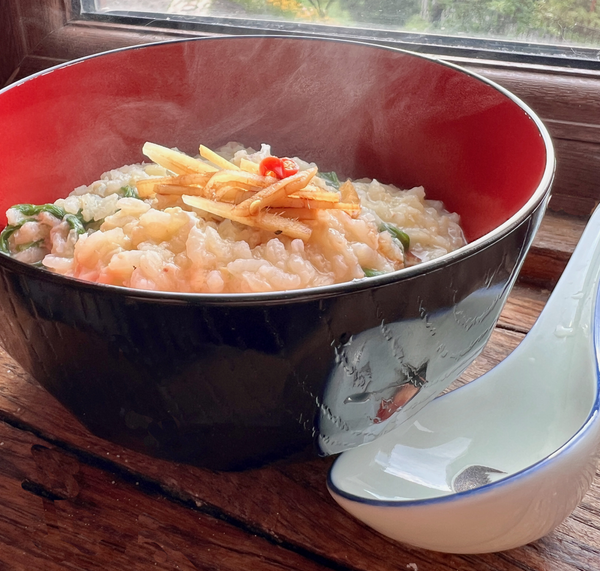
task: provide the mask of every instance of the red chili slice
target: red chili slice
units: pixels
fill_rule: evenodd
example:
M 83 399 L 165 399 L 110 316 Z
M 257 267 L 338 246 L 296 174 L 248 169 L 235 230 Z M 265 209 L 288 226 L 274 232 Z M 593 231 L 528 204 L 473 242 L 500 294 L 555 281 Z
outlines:
M 381 401 L 377 414 L 373 421 L 376 424 L 383 422 L 392 416 L 397 411 L 409 402 L 419 391 L 420 387 L 410 383 L 406 383 L 401 385 L 392 398 L 385 399 Z
M 282 158 L 283 178 L 291 176 L 297 173 L 299 170 L 298 166 L 293 159 L 287 158 Z
M 281 179 L 294 175 L 298 172 L 298 165 L 292 159 L 269 156 L 262 160 L 259 166 L 259 171 L 262 176 L 272 176 Z
M 273 176 L 277 177 L 276 169 L 279 170 L 282 162 L 280 158 L 272 156 L 269 156 L 262 160 L 259 166 L 259 171 L 262 176 Z

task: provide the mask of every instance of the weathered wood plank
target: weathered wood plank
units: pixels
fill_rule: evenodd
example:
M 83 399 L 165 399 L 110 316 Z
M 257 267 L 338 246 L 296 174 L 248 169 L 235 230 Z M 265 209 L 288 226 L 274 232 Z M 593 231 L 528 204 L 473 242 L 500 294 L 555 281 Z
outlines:
M 43 56 L 69 60 L 87 56 L 109 50 L 150 43 L 193 37 L 215 36 L 214 34 L 146 27 L 138 27 L 115 24 L 106 24 L 81 21 L 72 21 L 67 25 L 57 30 L 49 36 L 31 52 L 31 55 Z
M 545 119 L 544 123 L 553 139 L 573 140 L 591 143 L 600 143 L 600 125 L 551 119 Z
M 318 571 L 330 568 L 226 522 L 170 501 L 135 483 L 78 461 L 76 457 L 54 448 L 27 432 L 0 423 L 0 444 L 2 461 L 0 465 L 0 569 L 18 571 L 79 569 L 87 571 L 101 570 L 124 571 L 155 569 L 188 571 L 210 569 L 237 571 L 244 569 L 271 571 L 289 569 Z
M 565 195 L 588 199 L 597 205 L 600 200 L 600 187 L 598 183 L 600 175 L 600 144 L 581 141 L 569 141 L 562 139 L 555 139 L 554 143 L 557 156 L 557 163 L 556 176 L 553 188 L 554 195 Z M 566 210 L 567 215 L 572 213 Z M 589 212 L 583 214 L 592 214 Z
M 545 569 L 544 565 L 556 557 L 562 567 L 570 571 L 580 568 L 569 563 L 573 555 L 562 547 L 555 556 L 557 538 L 512 552 L 512 560 L 498 556 L 459 557 L 435 554 L 397 544 L 368 529 L 345 514 L 329 498 L 323 484 L 331 459 L 322 459 L 311 462 L 238 474 L 221 474 L 150 459 L 105 442 L 92 436 L 5 355 L 0 355 L 0 411 L 9 422 L 45 438 L 44 447 L 58 446 L 73 453 L 80 464 L 101 466 L 108 473 L 112 472 L 125 478 L 137 478 L 148 486 L 156 485 L 165 498 L 192 503 L 203 514 L 217 513 L 245 530 L 254 529 L 262 535 L 302 553 L 314 553 L 321 561 L 329 561 L 335 567 L 369 571 L 403 569 L 414 563 L 420 571 L 460 569 L 467 571 L 486 569 Z M 477 377 L 507 355 L 522 339 L 523 333 L 498 330 L 482 355 L 463 377 L 463 381 Z M 587 522 L 581 524 L 569 538 L 569 548 L 580 554 L 595 548 L 598 530 Z M 516 307 L 527 304 L 532 294 L 528 288 L 517 287 L 510 303 Z M 532 548 L 542 563 L 530 562 Z M 523 323 L 533 318 L 525 316 Z M 511 323 L 516 316 L 507 318 Z
M 70 0 L 30 0 L 25 2 L 20 2 L 20 15 L 25 34 L 26 49 L 26 53 L 30 53 L 51 33 L 61 28 L 67 23 L 68 9 L 70 12 Z
M 66 62 L 67 61 L 54 58 L 50 58 L 39 56 L 26 56 L 21 62 L 12 81 L 17 81 L 49 68 Z
M 483 67 L 475 70 L 486 77 L 501 84 L 519 97 L 533 109 L 543 120 L 549 118 L 565 122 L 581 123 L 582 116 L 586 118 L 586 123 L 592 125 L 600 125 L 600 92 L 598 88 L 598 72 L 588 72 L 584 70 L 576 70 L 573 74 L 555 73 L 549 82 L 547 70 L 541 70 L 537 73 L 533 70 L 507 70 L 496 67 Z
M 4 86 L 11 78 L 15 69 L 16 69 L 26 53 L 26 48 L 24 32 L 20 17 L 19 4 L 19 0 L 0 0 L 0 11 L 2 22 L 2 32 L 0 35 L 0 88 Z
M 585 228 L 587 221 L 587 217 L 577 217 L 548 211 L 544 217 L 520 273 L 520 280 L 535 285 L 541 288 L 552 289 L 562 274 Z
M 329 498 L 324 485 L 330 460 L 318 460 L 310 465 L 321 482 L 320 492 L 297 484 L 277 468 L 267 468 L 250 472 L 222 474 L 152 459 L 132 452 L 99 439 L 88 433 L 82 426 L 6 356 L 0 353 L 0 377 L 5 379 L 0 386 L 0 414 L 11 424 L 33 432 L 51 443 L 72 451 L 80 461 L 100 465 L 107 470 L 122 471 L 129 476 L 158 486 L 166 497 L 173 498 L 196 505 L 201 512 L 215 513 L 248 529 L 254 529 L 276 541 L 283 541 L 295 549 L 314 552 L 317 556 L 332 560 L 341 565 L 351 559 L 352 569 L 373 570 L 404 570 L 407 562 L 402 556 L 402 548 L 351 519 Z M 361 537 L 360 541 L 348 542 L 345 537 Z
M 498 326 L 516 331 L 524 334 L 528 332 L 535 322 L 543 309 L 550 295 L 550 291 L 537 288 L 526 283 L 518 282 L 514 286 L 512 294 L 509 297 L 498 322 Z
M 597 483 L 570 519 L 551 535 L 529 546 L 501 554 L 474 556 L 441 555 L 400 545 L 382 537 L 346 515 L 331 500 L 323 484 L 331 458 L 240 474 L 221 474 L 151 459 L 95 438 L 6 356 L 0 352 L 0 416 L 13 426 L 0 425 L 0 550 L 0 568 L 15 569 L 148 569 L 323 569 L 385 571 L 416 568 L 420 571 L 596 570 L 600 543 L 600 490 Z M 148 30 L 134 33 L 131 29 L 77 24 L 65 26 L 45 36 L 33 30 L 27 47 L 37 46 L 37 52 L 22 62 L 19 78 L 64 60 L 112 48 L 190 35 L 185 33 Z M 597 146 L 570 142 L 576 118 L 557 93 L 559 170 L 553 204 L 569 213 L 588 214 L 597 197 L 597 164 L 587 159 Z M 518 284 L 499 323 L 510 330 L 497 330 L 485 351 L 461 378 L 459 384 L 476 378 L 511 353 L 538 315 L 549 293 Z M 586 222 L 562 217 L 548 214 L 522 271 L 522 279 L 552 287 L 565 265 Z M 532 98 L 545 91 L 539 85 L 530 93 L 517 77 L 514 90 Z M 542 113 L 555 113 L 544 93 L 544 100 L 529 99 Z M 584 140 L 596 144 L 596 127 L 587 125 Z M 583 103 L 594 110 L 598 102 L 593 98 Z M 574 82 L 585 92 L 593 83 Z M 572 88 L 565 83 L 564 94 Z

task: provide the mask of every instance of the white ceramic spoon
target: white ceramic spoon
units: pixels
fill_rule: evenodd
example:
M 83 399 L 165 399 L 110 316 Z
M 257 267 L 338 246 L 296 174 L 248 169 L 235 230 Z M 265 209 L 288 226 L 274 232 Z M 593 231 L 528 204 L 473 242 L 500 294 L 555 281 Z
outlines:
M 328 487 L 335 500 L 350 513 L 388 537 L 423 548 L 445 552 L 474 553 L 499 551 L 520 546 L 544 536 L 569 516 L 588 490 L 594 475 L 600 437 L 598 347 L 599 310 L 595 308 L 600 272 L 600 209 L 596 209 L 566 269 L 534 327 L 512 354 L 495 368 L 472 383 L 436 399 L 415 416 L 410 427 L 397 429 L 366 445 L 341 454 L 329 473 Z

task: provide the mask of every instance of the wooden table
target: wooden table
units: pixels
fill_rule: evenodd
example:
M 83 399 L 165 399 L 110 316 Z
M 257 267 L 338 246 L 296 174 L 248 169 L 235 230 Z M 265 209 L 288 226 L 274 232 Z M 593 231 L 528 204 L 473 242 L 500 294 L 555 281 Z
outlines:
M 600 480 L 595 484 L 571 517 L 549 536 L 522 548 L 496 554 L 463 556 L 434 553 L 396 543 L 367 528 L 342 511 L 329 496 L 324 483 L 332 459 L 318 459 L 309 462 L 242 473 L 218 473 L 156 460 L 93 437 L 5 353 L 0 350 L 0 567 L 1 571 L 190 570 L 407 571 L 600 570 Z M 487 348 L 459 381 L 465 382 L 475 378 L 510 353 L 534 323 L 586 222 L 558 215 L 548 215 L 522 271 L 523 280 L 517 284 Z

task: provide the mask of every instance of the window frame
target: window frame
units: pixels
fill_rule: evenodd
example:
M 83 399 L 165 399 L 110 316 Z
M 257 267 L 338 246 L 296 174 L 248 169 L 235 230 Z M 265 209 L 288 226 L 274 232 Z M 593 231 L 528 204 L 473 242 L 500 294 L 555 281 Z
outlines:
M 250 20 L 212 16 L 189 16 L 169 13 L 169 19 L 156 17 L 151 13 L 137 11 L 79 12 L 79 6 L 93 5 L 95 0 L 73 0 L 73 9 L 81 21 L 129 25 L 135 27 L 145 27 L 160 21 L 160 29 L 210 34 L 231 35 L 295 35 L 356 40 L 394 47 L 437 57 L 456 57 L 544 66 L 571 67 L 600 71 L 600 60 L 598 56 L 599 49 L 580 46 L 565 46 L 495 38 L 485 38 L 388 30 L 383 29 L 340 26 L 258 18 Z
M 600 201 L 600 70 L 544 63 L 539 60 L 519 61 L 486 58 L 483 53 L 469 54 L 449 51 L 430 55 L 458 65 L 498 83 L 525 101 L 539 116 L 549 129 L 556 150 L 557 168 L 550 210 L 586 218 Z M 82 18 L 78 12 L 78 0 L 7 0 L 8 22 L 8 33 L 0 38 L 0 85 L 14 81 L 61 63 L 112 49 L 182 38 L 207 37 L 224 34 L 195 29 L 184 29 L 180 26 L 164 27 L 109 21 L 98 18 Z M 394 43 L 396 47 L 415 49 L 414 45 L 407 46 Z

